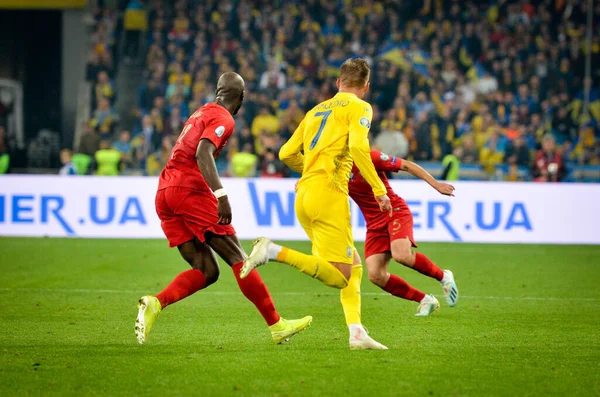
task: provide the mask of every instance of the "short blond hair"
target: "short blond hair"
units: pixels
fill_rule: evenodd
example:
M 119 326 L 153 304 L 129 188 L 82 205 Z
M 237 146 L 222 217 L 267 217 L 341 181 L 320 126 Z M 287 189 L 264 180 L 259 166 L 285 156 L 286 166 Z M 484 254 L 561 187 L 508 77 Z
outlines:
M 347 59 L 342 65 L 340 69 L 340 82 L 342 86 L 350 88 L 363 88 L 368 83 L 370 76 L 370 68 L 367 62 L 363 58 Z

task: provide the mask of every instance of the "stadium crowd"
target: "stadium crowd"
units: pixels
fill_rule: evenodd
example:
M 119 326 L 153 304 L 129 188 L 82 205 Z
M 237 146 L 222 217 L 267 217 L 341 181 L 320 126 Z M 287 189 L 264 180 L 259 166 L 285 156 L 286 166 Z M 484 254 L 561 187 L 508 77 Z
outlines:
M 561 181 L 577 163 L 600 164 L 600 68 L 594 67 L 591 80 L 584 80 L 585 54 L 592 50 L 592 65 L 600 65 L 600 27 L 595 25 L 591 49 L 585 43 L 586 1 L 564 0 L 474 2 L 427 0 L 420 2 L 352 0 L 260 1 L 238 0 L 172 1 L 131 1 L 126 7 L 144 12 L 147 19 L 144 83 L 139 90 L 136 107 L 140 119 L 131 130 L 120 129 L 113 106 L 115 98 L 112 46 L 115 34 L 115 10 L 98 11 L 94 48 L 88 68 L 88 78 L 94 83 L 93 118 L 87 124 L 79 152 L 111 158 L 115 166 L 103 170 L 109 173 L 128 172 L 158 175 L 187 117 L 203 104 L 214 100 L 214 82 L 222 71 L 237 70 L 248 83 L 245 103 L 236 119 L 236 131 L 218 165 L 222 173 L 234 176 L 284 177 L 291 174 L 277 159 L 278 148 L 289 138 L 307 110 L 336 92 L 335 77 L 341 63 L 348 57 L 364 57 L 372 67 L 371 90 L 365 99 L 373 104 L 372 145 L 390 154 L 428 162 L 479 164 L 491 179 L 504 169 L 503 180 Z M 584 86 L 590 84 L 590 112 L 583 114 Z M 594 21 L 600 20 L 600 3 L 595 2 Z

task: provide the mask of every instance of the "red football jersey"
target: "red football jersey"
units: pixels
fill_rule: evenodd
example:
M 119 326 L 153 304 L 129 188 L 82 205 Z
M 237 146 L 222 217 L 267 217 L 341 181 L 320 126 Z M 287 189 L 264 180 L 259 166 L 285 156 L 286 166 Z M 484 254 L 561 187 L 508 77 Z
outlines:
M 208 139 L 216 146 L 215 157 L 222 151 L 234 129 L 235 123 L 231 114 L 222 106 L 212 103 L 203 106 L 194 113 L 187 121 L 172 151 L 171 156 L 160 176 L 158 190 L 164 189 L 168 187 L 185 187 L 197 190 L 210 190 L 199 169 L 196 157 L 197 147 L 202 139 Z
M 368 229 L 372 229 L 386 227 L 390 218 L 389 213 L 381 211 L 377 202 L 374 197 L 371 186 L 365 181 L 357 167 L 354 164 L 348 185 L 350 197 L 354 200 L 361 210 L 365 218 Z M 378 151 L 372 150 L 371 157 L 379 176 L 387 190 L 387 194 L 395 211 L 410 211 L 405 201 L 394 192 L 390 185 L 385 172 L 396 172 L 400 170 L 402 165 L 402 159 L 397 157 L 391 157 Z

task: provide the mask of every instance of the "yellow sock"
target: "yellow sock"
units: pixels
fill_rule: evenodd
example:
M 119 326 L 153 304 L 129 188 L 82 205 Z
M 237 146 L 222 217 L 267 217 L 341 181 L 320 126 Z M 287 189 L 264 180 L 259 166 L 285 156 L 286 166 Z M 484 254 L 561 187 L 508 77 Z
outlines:
M 354 324 L 361 325 L 361 283 L 363 270 L 362 265 L 354 265 L 352 268 L 351 276 L 348 282 L 348 285 L 340 291 L 340 297 L 347 325 Z
M 348 280 L 344 276 L 337 268 L 327 261 L 317 256 L 309 255 L 283 247 L 277 256 L 277 261 L 280 262 L 285 263 L 314 278 L 319 280 L 326 285 L 332 287 L 339 289 L 345 288 L 348 284 Z

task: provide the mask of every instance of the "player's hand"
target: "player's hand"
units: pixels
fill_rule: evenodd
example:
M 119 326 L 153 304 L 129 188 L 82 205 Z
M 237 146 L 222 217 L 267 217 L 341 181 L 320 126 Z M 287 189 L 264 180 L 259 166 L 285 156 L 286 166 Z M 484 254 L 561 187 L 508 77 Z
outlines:
M 230 204 L 226 195 L 225 196 L 218 198 L 218 213 L 219 217 L 218 224 L 225 225 L 230 225 L 232 218 L 232 212 Z
M 377 196 L 375 197 L 377 202 L 378 202 L 380 209 L 383 212 L 388 212 L 390 217 L 392 217 L 393 211 L 389 197 L 386 195 L 382 195 L 384 196 Z
M 454 197 L 454 193 L 455 189 L 453 185 L 446 183 L 442 182 L 438 182 L 435 186 L 435 188 L 440 194 Z

